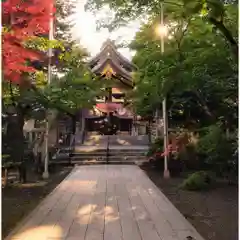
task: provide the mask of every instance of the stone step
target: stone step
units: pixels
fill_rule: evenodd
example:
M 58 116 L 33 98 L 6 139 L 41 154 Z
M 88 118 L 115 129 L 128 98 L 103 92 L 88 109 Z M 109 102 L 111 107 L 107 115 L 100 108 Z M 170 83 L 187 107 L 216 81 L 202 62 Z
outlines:
M 128 153 L 137 152 L 135 153 L 142 152 L 147 152 L 148 150 L 148 148 L 119 148 L 115 148 L 109 147 L 109 151 L 116 153 L 116 154 L 130 152 Z M 107 151 L 107 147 L 103 148 L 99 148 L 95 147 L 87 148 L 75 147 L 74 151 L 77 153 L 100 153 L 105 152 Z
M 133 161 L 127 161 L 115 159 L 116 160 L 109 160 L 108 162 L 105 160 L 100 160 L 102 161 L 98 160 L 97 161 L 95 160 L 76 161 L 72 161 L 72 164 L 79 165 L 101 164 L 122 164 L 126 165 L 128 164 L 141 165 L 145 163 L 147 161 L 145 160 L 141 160 L 137 161 L 131 160 Z
M 140 145 L 146 146 L 149 144 L 148 137 L 147 135 L 136 136 L 126 135 L 110 135 L 108 136 L 106 135 L 89 134 L 85 136 L 84 143 L 85 146 L 105 145 L 107 145 L 107 144 L 125 147 L 126 146 L 128 147 Z
M 145 162 L 148 160 L 144 157 L 132 157 L 126 158 L 122 157 L 110 157 L 107 159 L 106 157 L 102 158 L 94 158 L 88 157 L 90 158 L 71 158 L 71 162 L 67 159 L 63 159 L 55 161 L 51 161 L 54 163 L 61 163 L 61 164 L 65 163 L 80 164 L 90 164 L 111 163 L 109 164 L 113 163 L 132 164 L 140 164 Z
M 111 157 L 111 155 L 107 157 L 110 159 L 144 159 L 147 157 L 145 156 L 120 156 L 112 155 Z M 86 159 L 97 159 L 102 160 L 100 159 L 105 159 L 107 158 L 106 154 L 105 156 L 75 156 L 71 157 L 72 160 L 79 159 L 79 160 Z
M 74 152 L 73 155 L 76 156 L 103 156 L 107 154 L 111 155 L 120 156 L 139 156 L 144 155 L 145 157 L 146 153 L 145 151 L 143 152 L 121 152 L 107 151 L 109 152 L 106 151 L 102 152 L 88 152 L 90 153 L 82 152 Z

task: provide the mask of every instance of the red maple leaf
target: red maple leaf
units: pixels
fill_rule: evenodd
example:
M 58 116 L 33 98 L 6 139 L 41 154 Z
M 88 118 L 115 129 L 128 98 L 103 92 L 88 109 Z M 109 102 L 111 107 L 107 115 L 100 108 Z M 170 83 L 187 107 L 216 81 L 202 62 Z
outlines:
M 35 71 L 34 67 L 28 66 L 27 63 L 33 61 L 41 59 L 41 55 L 36 51 L 32 49 L 29 49 L 24 46 L 25 41 L 32 37 L 47 34 L 49 31 L 49 24 L 50 20 L 53 16 L 53 0 L 31 0 L 27 1 L 19 0 L 6 0 L 2 5 L 2 11 L 3 27 L 5 27 L 9 30 L 2 33 L 2 49 L 3 69 L 4 79 L 20 84 L 21 80 L 22 73 L 29 73 Z

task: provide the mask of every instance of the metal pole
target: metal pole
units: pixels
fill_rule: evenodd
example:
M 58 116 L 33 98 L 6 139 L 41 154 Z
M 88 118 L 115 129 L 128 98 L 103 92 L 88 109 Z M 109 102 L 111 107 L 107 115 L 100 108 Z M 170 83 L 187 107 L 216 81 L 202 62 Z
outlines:
M 47 111 L 46 114 L 46 125 L 45 142 L 45 152 L 44 167 L 43 178 L 46 179 L 49 177 L 48 165 L 49 159 L 49 151 L 48 147 L 49 143 L 49 111 Z M 50 41 L 53 40 L 53 14 L 52 16 L 53 10 L 53 3 L 49 3 L 51 4 L 50 14 L 49 29 L 49 39 Z M 51 63 L 52 51 L 53 53 L 51 46 L 49 46 L 48 53 L 48 84 L 52 83 L 51 82 Z
M 166 102 L 166 96 L 165 96 L 162 102 L 163 119 L 164 141 L 164 150 L 165 154 L 167 151 L 168 145 L 168 118 Z M 164 175 L 163 173 L 164 178 L 169 178 L 170 176 L 170 174 L 168 168 L 168 155 L 166 154 L 164 156 Z M 161 23 L 160 23 L 163 28 L 164 25 L 164 19 L 163 8 L 163 4 L 162 2 L 160 3 L 161 9 Z M 161 53 L 163 56 L 164 52 L 164 34 L 162 34 L 161 37 Z

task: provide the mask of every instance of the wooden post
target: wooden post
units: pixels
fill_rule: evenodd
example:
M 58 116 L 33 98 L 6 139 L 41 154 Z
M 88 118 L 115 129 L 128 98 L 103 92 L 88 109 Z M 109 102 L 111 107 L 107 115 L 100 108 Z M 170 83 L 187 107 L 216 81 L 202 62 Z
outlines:
M 133 116 L 132 126 L 132 130 L 131 132 L 132 134 L 130 135 L 135 136 L 136 136 L 135 122 L 135 113 Z

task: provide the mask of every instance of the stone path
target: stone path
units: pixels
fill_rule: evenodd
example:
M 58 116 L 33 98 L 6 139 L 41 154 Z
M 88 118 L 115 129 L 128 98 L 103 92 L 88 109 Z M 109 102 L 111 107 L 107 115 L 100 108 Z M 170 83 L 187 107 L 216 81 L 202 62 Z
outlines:
M 96 165 L 92 166 L 84 166 L 76 167 L 72 172 L 38 207 L 6 240 L 114 240 L 204 240 L 190 224 L 159 190 L 140 168 L 134 165 Z

